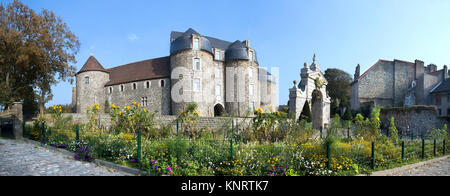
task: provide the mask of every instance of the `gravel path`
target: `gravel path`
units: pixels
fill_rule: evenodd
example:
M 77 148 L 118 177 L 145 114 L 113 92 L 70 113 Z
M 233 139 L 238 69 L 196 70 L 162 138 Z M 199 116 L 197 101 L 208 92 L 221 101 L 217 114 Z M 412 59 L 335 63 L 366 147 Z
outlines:
M 436 162 L 426 165 L 409 170 L 399 173 L 393 175 L 395 176 L 450 176 L 450 158 L 447 158 L 447 159 Z
M 113 170 L 109 168 L 99 166 L 93 163 L 77 161 L 70 157 L 59 152 L 54 151 L 29 143 L 25 142 L 22 140 L 12 140 L 0 138 L 0 176 L 115 176 L 130 175 L 123 172 Z

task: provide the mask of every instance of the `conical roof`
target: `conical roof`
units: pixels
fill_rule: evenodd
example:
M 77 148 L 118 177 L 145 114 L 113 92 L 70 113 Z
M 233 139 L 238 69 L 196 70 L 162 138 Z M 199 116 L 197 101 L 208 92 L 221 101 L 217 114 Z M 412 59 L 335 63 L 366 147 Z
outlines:
M 108 71 L 104 69 L 104 68 L 97 60 L 94 56 L 90 56 L 86 62 L 77 74 L 82 73 L 80 72 L 91 71 L 101 71 L 109 73 L 108 72 Z

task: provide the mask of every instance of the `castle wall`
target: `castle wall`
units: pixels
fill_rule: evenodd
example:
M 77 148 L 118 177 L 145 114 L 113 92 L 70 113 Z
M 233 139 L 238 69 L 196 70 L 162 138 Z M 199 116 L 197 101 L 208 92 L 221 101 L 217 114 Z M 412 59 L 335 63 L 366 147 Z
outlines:
M 110 86 L 106 86 L 103 90 L 109 105 L 114 104 L 123 108 L 123 106 L 130 105 L 135 101 L 148 110 L 159 114 L 166 115 L 171 114 L 171 101 L 170 94 L 171 86 L 169 78 L 161 78 L 159 79 L 155 79 L 133 82 L 121 84 Z M 142 98 L 147 99 L 147 106 L 142 102 Z M 146 89 L 146 82 L 150 82 L 150 87 Z M 162 79 L 164 82 L 164 86 L 161 86 Z M 133 89 L 134 82 L 136 85 L 136 89 Z M 123 91 L 121 91 L 121 87 L 123 84 Z M 112 92 L 110 92 L 110 87 L 112 88 Z
M 226 63 L 226 70 L 231 72 L 226 72 L 226 99 L 225 108 L 228 113 L 240 116 L 253 115 L 253 109 L 260 108 L 260 87 L 259 87 L 257 63 L 253 61 L 243 60 L 232 60 L 227 62 Z M 250 96 L 249 89 L 251 84 L 253 87 L 253 96 Z M 249 69 L 253 70 L 252 71 L 252 77 L 249 76 Z
M 185 107 L 191 103 L 196 103 L 198 107 L 197 112 L 198 110 L 200 116 L 214 116 L 214 110 L 215 96 L 210 96 L 215 94 L 215 73 L 216 67 L 213 59 L 213 55 L 207 52 L 200 50 L 185 50 L 172 55 L 171 54 L 172 88 L 176 91 L 179 89 L 175 94 L 181 95 L 182 100 L 178 100 L 172 93 L 172 114 L 179 114 Z M 201 83 L 199 92 L 193 92 L 193 82 L 194 78 L 200 78 Z M 201 63 L 201 70 L 196 72 L 193 68 L 193 64 L 194 58 L 199 58 Z M 174 68 L 184 68 L 185 72 L 178 72 L 183 70 L 177 69 L 174 75 Z M 181 81 L 179 78 L 180 74 L 182 77 Z
M 88 71 L 77 74 L 76 79 L 76 109 L 77 113 L 86 113 L 88 106 L 93 106 L 94 104 L 98 104 L 103 112 L 105 101 L 105 95 L 104 86 L 109 80 L 109 74 L 101 71 Z M 89 84 L 85 84 L 85 77 L 89 77 Z

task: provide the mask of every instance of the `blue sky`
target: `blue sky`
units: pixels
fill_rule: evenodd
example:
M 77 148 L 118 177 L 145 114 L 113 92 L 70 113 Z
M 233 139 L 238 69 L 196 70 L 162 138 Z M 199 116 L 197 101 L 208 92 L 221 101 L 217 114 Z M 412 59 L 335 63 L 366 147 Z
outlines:
M 288 90 L 292 85 L 292 80 L 300 80 L 299 72 L 304 62 L 311 63 L 313 54 L 317 53 L 317 63 L 323 72 L 328 68 L 339 68 L 353 75 L 355 66 L 360 63 L 362 73 L 379 59 L 423 60 L 425 64 L 436 63 L 440 69 L 445 64 L 450 65 L 450 1 L 444 0 L 313 0 L 274 1 L 256 0 L 191 1 L 103 0 L 22 0 L 26 4 L 36 10 L 46 9 L 51 10 L 63 19 L 80 39 L 81 47 L 75 65 L 79 70 L 91 53 L 107 68 L 132 62 L 169 55 L 169 37 L 171 31 L 184 31 L 191 27 L 201 34 L 229 41 L 250 39 L 252 48 L 256 48 L 260 67 L 280 67 L 279 94 L 279 104 L 286 104 L 288 99 Z M 66 104 L 71 103 L 71 83 L 61 83 L 53 87 L 54 99 L 47 104 Z M 0 0 L 3 4 L 13 0 Z

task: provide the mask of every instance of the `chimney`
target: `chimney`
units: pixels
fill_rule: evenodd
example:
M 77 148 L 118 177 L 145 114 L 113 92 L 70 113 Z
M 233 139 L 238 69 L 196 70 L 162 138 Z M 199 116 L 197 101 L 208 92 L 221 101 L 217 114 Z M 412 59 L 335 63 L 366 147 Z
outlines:
M 250 41 L 248 40 L 244 40 L 245 45 L 249 48 L 250 48 Z
M 356 67 L 354 76 L 354 80 L 357 80 L 360 76 L 360 66 L 359 63 Z
M 447 65 L 444 65 L 443 71 L 444 77 L 443 79 L 445 82 L 446 78 L 448 78 L 448 69 Z

